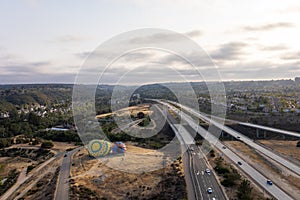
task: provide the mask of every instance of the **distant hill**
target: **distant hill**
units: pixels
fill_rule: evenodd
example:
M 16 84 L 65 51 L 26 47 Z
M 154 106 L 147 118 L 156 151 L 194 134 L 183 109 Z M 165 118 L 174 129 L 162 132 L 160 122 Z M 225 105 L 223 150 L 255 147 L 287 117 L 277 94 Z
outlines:
M 27 84 L 21 85 L 0 85 L 0 109 L 5 110 L 9 109 L 14 105 L 18 105 L 38 103 L 42 105 L 58 102 L 71 102 L 73 86 L 72 84 Z M 138 88 L 134 93 L 139 93 L 142 98 L 163 98 L 175 100 L 176 98 L 172 91 L 189 91 L 190 85 L 195 91 L 196 95 L 200 96 L 203 95 L 209 95 L 209 91 L 205 82 L 193 82 L 191 83 L 176 83 L 152 84 L 144 85 Z M 273 92 L 295 92 L 299 93 L 299 85 L 293 80 L 273 80 L 269 81 L 233 81 L 223 82 L 227 93 L 241 91 L 266 92 L 264 91 Z M 110 101 L 109 100 L 115 86 L 113 85 L 99 85 L 96 94 L 96 99 L 106 103 Z M 120 86 L 126 90 L 132 86 Z

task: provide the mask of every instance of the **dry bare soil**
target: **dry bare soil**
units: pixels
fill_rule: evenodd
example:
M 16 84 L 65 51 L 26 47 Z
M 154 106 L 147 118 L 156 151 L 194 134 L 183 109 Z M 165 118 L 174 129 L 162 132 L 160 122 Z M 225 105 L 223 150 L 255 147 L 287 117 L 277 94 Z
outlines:
M 120 115 L 118 116 L 127 115 L 132 115 L 136 116 L 138 112 L 143 112 L 145 114 L 149 115 L 151 111 L 150 110 L 150 105 L 146 104 L 142 104 L 142 105 L 128 107 L 111 113 L 107 113 L 95 116 L 97 117 L 95 118 L 104 118 L 108 116 L 115 115 Z
M 181 160 L 171 161 L 164 160 L 162 154 L 154 150 L 150 150 L 127 144 L 127 151 L 125 156 L 117 156 L 98 159 L 89 158 L 86 150 L 82 150 L 76 153 L 74 156 L 71 172 L 71 194 L 70 198 L 73 199 L 186 199 L 186 188 Z M 162 163 L 166 163 L 165 167 L 161 169 Z M 153 171 L 150 169 L 156 169 Z
M 260 140 L 257 142 L 259 142 L 282 154 L 293 157 L 293 158 L 298 160 L 299 162 L 300 160 L 300 147 L 296 147 L 298 141 L 294 141 L 278 140 Z

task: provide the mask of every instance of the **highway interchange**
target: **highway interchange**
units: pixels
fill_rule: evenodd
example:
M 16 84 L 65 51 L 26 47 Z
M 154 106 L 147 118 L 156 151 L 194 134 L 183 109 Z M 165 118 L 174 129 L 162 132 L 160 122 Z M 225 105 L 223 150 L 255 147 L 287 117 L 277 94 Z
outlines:
M 289 161 L 283 158 L 270 150 L 263 147 L 254 142 L 253 140 L 238 132 L 230 128 L 203 115 L 197 112 L 192 109 L 185 106 L 180 105 L 183 109 L 187 111 L 193 115 L 204 121 L 212 124 L 236 138 L 244 142 L 248 145 L 259 151 L 270 158 L 296 173 L 296 174 L 300 175 L 300 167 Z M 179 105 L 178 103 L 172 102 L 173 103 Z
M 228 148 L 224 149 L 223 146 L 224 146 L 218 139 L 203 128 L 189 116 L 175 107 L 170 104 L 163 101 L 157 100 L 153 100 L 159 103 L 166 106 L 181 116 L 181 118 L 189 124 L 191 128 L 192 128 L 204 138 L 210 142 L 210 143 L 215 145 L 215 147 L 231 160 L 235 163 L 240 162 L 243 164 L 238 167 L 247 174 L 258 184 L 263 188 L 271 195 L 277 199 L 292 199 L 287 193 L 283 191 L 275 184 L 271 186 L 266 183 L 268 178 L 263 175 L 242 159 L 236 154 L 229 149 Z M 184 109 L 188 110 L 194 114 L 198 114 L 190 108 L 185 107 Z M 235 131 L 234 132 L 243 140 L 243 135 Z M 290 163 L 282 158 L 278 156 L 280 161 L 284 160 L 285 162 Z M 209 122 L 220 125 L 210 119 L 209 118 Z M 221 129 L 226 130 L 227 127 L 222 125 Z M 271 152 L 268 149 L 267 151 Z M 206 116 L 202 117 L 202 119 Z M 260 147 L 263 149 L 262 147 L 258 145 Z M 270 153 L 274 154 L 273 152 Z
M 203 199 L 208 200 L 227 199 L 214 173 L 206 159 L 205 156 L 208 152 L 203 152 L 203 149 L 196 146 L 194 141 L 195 133 L 199 134 L 217 149 L 222 152 L 223 155 L 227 157 L 234 163 L 243 163 L 236 166 L 243 171 L 254 181 L 272 196 L 277 199 L 281 199 L 288 200 L 293 198 L 280 188 L 277 184 L 269 185 L 265 182 L 271 177 L 267 177 L 255 169 L 251 164 L 244 160 L 230 149 L 225 147 L 223 143 L 219 141 L 217 137 L 212 134 L 199 125 L 198 121 L 195 121 L 190 115 L 196 117 L 217 127 L 257 150 L 271 159 L 279 163 L 294 172 L 300 175 L 300 167 L 276 154 L 270 150 L 261 146 L 242 134 L 190 108 L 174 102 L 169 102 L 152 99 L 152 100 L 173 111 L 184 121 L 184 125 L 178 123 L 167 111 L 167 118 L 168 122 L 175 133 L 182 147 L 182 158 L 185 170 L 185 175 L 189 199 Z M 69 180 L 72 155 L 82 147 L 66 152 L 62 162 L 55 195 L 55 200 L 69 199 Z M 260 128 L 284 134 L 295 134 L 297 133 L 282 130 L 246 123 L 242 123 L 240 124 L 256 128 Z M 1 199 L 5 199 L 11 195 L 13 187 L 4 195 L 3 195 Z M 19 183 L 14 186 L 16 187 L 29 178 L 28 176 Z M 186 111 L 183 112 L 174 106 L 174 104 L 184 110 Z M 47 161 L 39 168 L 43 168 L 46 164 L 52 160 Z M 208 188 L 212 188 L 212 193 L 208 193 Z M 206 169 L 210 169 L 210 173 L 205 173 Z M 61 156 L 61 154 L 56 156 L 57 157 Z

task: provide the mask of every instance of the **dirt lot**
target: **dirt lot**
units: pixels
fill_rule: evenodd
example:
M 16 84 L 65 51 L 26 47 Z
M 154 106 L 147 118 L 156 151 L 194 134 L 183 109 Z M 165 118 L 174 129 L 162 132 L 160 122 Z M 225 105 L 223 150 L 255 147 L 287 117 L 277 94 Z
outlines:
M 33 199 L 38 200 L 52 200 L 54 197 L 54 192 L 56 188 L 56 184 L 59 173 L 60 168 L 59 167 L 53 172 L 54 171 L 48 172 L 46 173 L 43 178 L 40 179 L 23 197 L 24 200 L 29 200 Z
M 241 142 L 237 141 L 225 141 L 224 143 L 231 149 L 245 160 L 251 161 L 249 163 L 257 170 L 264 174 L 276 184 L 277 183 L 281 183 L 277 185 L 285 191 L 295 198 L 300 196 L 300 177 L 291 172 L 282 166 L 279 165 L 275 162 L 268 159 L 267 159 L 258 152 L 253 149 L 247 145 Z
M 88 197 L 88 199 L 104 198 L 109 199 L 181 199 L 186 198 L 184 176 L 181 161 L 177 160 L 174 162 L 167 164 L 165 168 L 159 168 L 161 165 L 163 161 L 161 154 L 153 150 L 149 150 L 137 147 L 127 144 L 127 151 L 125 156 L 119 156 L 97 159 L 92 159 L 88 157 L 86 150 L 82 150 L 74 155 L 74 157 L 71 172 L 71 199 L 83 199 Z M 159 169 L 149 172 L 150 168 Z
M 114 114 L 116 114 L 120 116 L 123 115 L 132 115 L 136 116 L 138 112 L 144 112 L 142 113 L 149 115 L 151 111 L 149 110 L 150 106 L 151 105 L 141 105 L 137 106 L 133 106 L 119 110 L 115 112 L 111 113 L 107 113 L 95 116 L 97 117 L 95 118 L 104 118 L 108 116 L 110 116 Z
M 27 166 L 31 165 L 32 160 L 31 160 L 27 158 L 23 158 L 17 157 L 13 158 L 9 157 L 1 157 L 0 160 L 0 180 L 8 175 L 9 171 L 13 169 L 18 169 L 16 170 L 20 171 L 24 168 L 27 168 Z
M 267 146 L 276 151 L 285 155 L 290 156 L 299 161 L 300 161 L 300 147 L 296 147 L 296 145 L 298 141 L 294 141 L 276 140 L 261 140 L 257 141 Z

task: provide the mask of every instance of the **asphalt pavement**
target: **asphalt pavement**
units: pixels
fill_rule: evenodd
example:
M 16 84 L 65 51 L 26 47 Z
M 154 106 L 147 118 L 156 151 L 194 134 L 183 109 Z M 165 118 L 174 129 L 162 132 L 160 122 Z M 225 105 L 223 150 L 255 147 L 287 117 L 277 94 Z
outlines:
M 84 147 L 80 147 L 68 152 L 66 152 L 61 165 L 60 172 L 56 189 L 55 195 L 55 199 L 58 200 L 68 200 L 69 198 L 69 180 L 71 165 L 72 161 L 71 160 L 72 155 L 79 150 L 83 148 Z
M 292 199 L 288 194 L 279 188 L 276 184 L 270 185 L 267 184 L 267 182 L 268 178 L 259 172 L 251 166 L 244 160 L 228 148 L 224 148 L 224 146 L 218 139 L 203 128 L 196 122 L 187 115 L 168 103 L 162 102 L 158 100 L 158 102 L 160 102 L 164 105 L 166 105 L 171 109 L 178 113 L 181 117 L 183 119 L 188 123 L 190 127 L 196 131 L 204 138 L 209 142 L 212 144 L 234 163 L 236 163 L 240 162 L 242 164 L 240 165 L 237 164 L 239 168 L 245 172 L 247 174 L 258 184 L 266 191 L 271 195 L 277 199 L 282 200 L 287 200 Z

